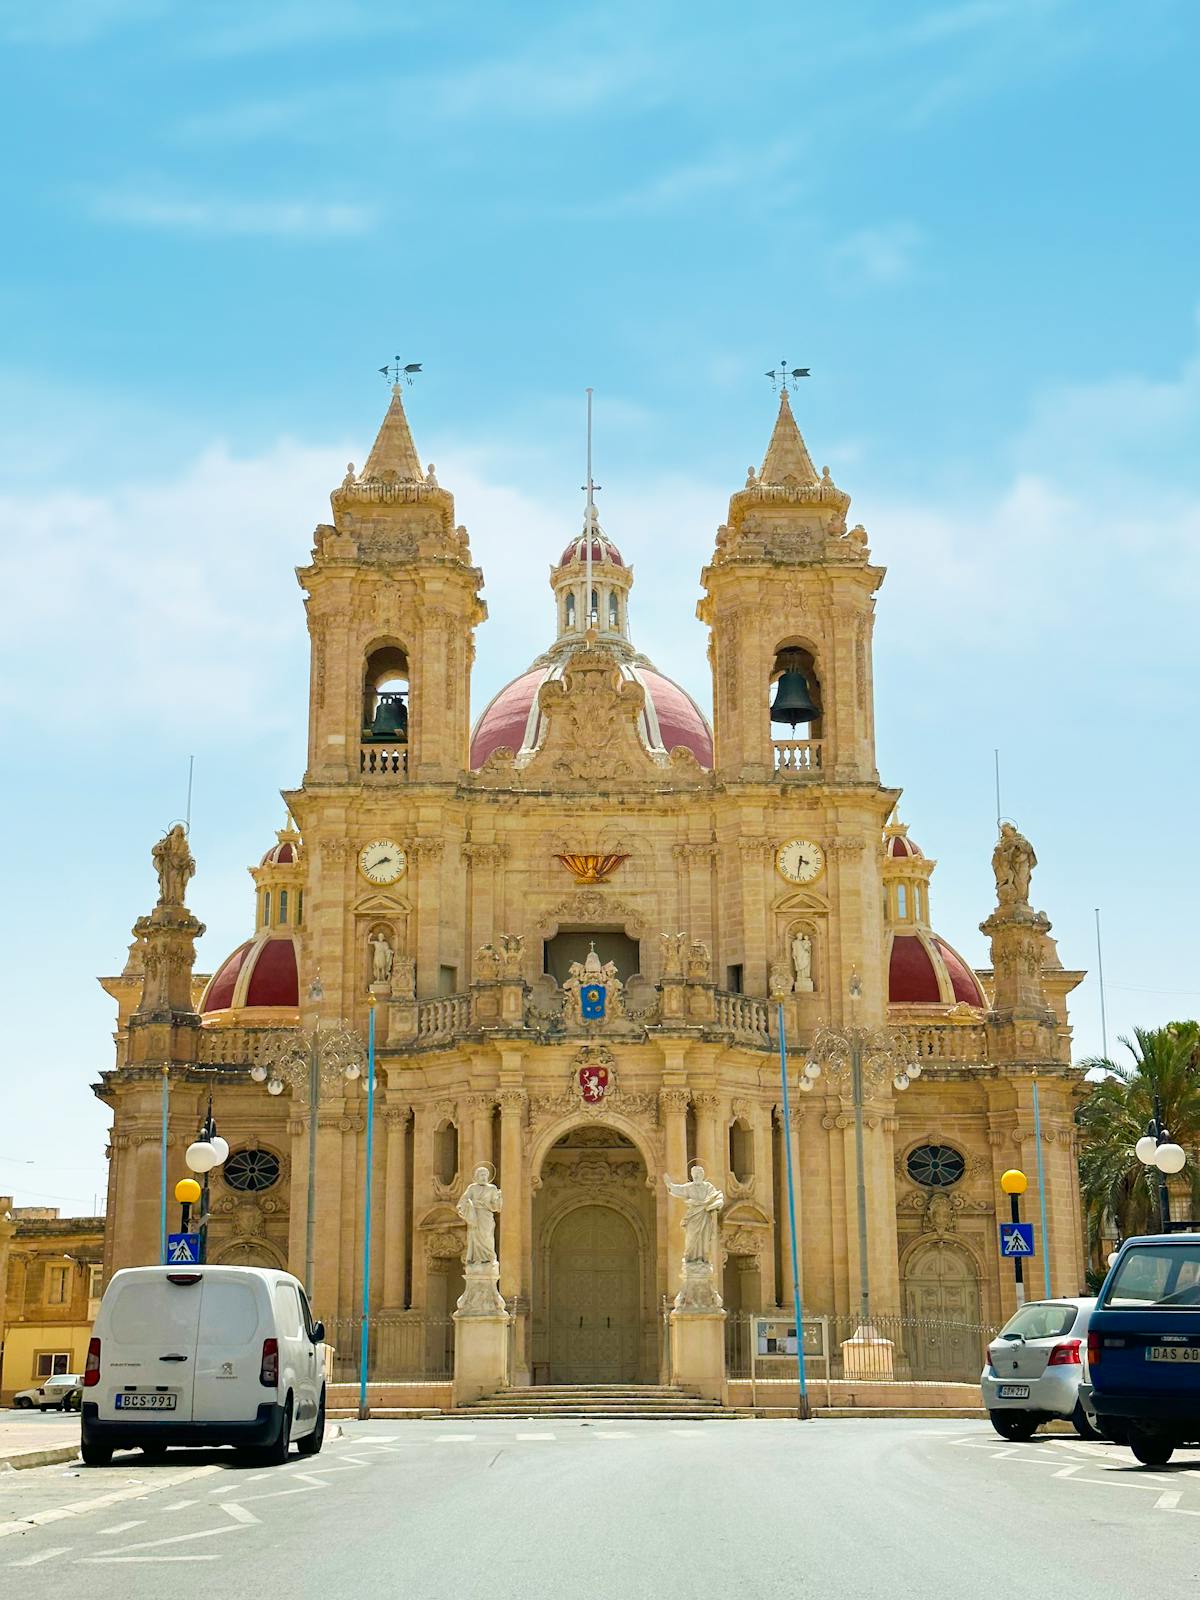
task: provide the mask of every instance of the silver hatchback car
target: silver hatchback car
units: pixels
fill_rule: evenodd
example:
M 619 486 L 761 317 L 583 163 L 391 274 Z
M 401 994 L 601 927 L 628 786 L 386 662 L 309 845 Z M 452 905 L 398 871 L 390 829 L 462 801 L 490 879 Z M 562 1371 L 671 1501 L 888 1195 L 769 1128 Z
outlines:
M 1088 1325 L 1095 1302 L 1093 1298 L 1065 1298 L 1033 1302 L 1023 1305 L 988 1346 L 988 1363 L 981 1376 L 982 1398 L 995 1431 L 1008 1440 L 1028 1440 L 1042 1423 L 1058 1416 L 1070 1421 L 1081 1438 L 1099 1437 L 1085 1413 L 1078 1390 L 1085 1370 Z

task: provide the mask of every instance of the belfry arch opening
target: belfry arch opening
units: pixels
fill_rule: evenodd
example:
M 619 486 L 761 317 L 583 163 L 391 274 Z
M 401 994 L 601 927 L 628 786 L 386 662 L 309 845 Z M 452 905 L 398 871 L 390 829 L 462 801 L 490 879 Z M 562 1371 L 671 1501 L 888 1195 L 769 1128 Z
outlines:
M 777 647 L 773 663 L 768 697 L 770 720 L 777 730 L 776 737 L 815 740 L 822 738 L 822 692 L 814 655 L 808 647 L 799 641 L 787 641 Z
M 406 743 L 408 738 L 409 712 L 409 666 L 407 654 L 401 646 L 389 644 L 373 649 L 367 657 L 364 669 L 362 707 L 362 740 L 369 743 Z

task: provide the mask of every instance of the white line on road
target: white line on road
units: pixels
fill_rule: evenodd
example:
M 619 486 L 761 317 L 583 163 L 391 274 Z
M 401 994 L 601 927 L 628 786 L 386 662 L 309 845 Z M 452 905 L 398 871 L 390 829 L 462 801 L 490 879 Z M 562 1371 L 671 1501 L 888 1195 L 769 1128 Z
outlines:
M 1057 1478 L 1065 1478 L 1070 1477 L 1083 1469 L 1083 1463 L 1076 1463 L 1058 1469 L 1052 1475 Z
M 186 1499 L 161 1508 L 164 1513 L 169 1513 L 185 1509 L 197 1503 L 192 1499 Z
M 79 1558 L 78 1564 L 157 1563 L 171 1563 L 206 1561 L 220 1559 L 216 1553 L 202 1554 L 171 1555 L 157 1556 L 115 1555 L 84 1558 Z
M 1154 1509 L 1173 1510 L 1177 1507 L 1182 1496 L 1180 1491 L 1164 1491 L 1159 1496 L 1155 1503 Z
M 351 1462 L 357 1465 L 362 1466 L 369 1464 L 369 1462 L 360 1457 L 339 1453 L 337 1459 L 341 1461 Z
M 62 1555 L 69 1553 L 70 1547 L 54 1547 L 24 1559 L 7 1563 L 11 1567 L 32 1567 Z
M 135 1519 L 119 1524 L 100 1533 L 100 1537 L 105 1538 L 129 1531 L 136 1527 L 144 1525 L 145 1519 Z
M 240 1504 L 229 1502 L 223 1502 L 219 1509 L 230 1515 L 235 1521 L 244 1524 L 256 1524 L 261 1521 L 255 1515 Z
M 216 1527 L 195 1532 L 139 1542 L 127 1547 L 124 1551 L 110 1551 L 101 1553 L 106 1556 L 118 1556 L 133 1551 L 147 1550 L 180 1543 L 222 1535 L 239 1530 L 240 1524 L 231 1522 Z

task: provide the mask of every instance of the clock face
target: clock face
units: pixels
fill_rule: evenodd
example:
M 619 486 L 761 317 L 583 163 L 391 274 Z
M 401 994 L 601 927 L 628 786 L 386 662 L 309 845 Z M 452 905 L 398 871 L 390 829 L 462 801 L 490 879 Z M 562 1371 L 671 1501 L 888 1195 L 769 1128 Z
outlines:
M 404 875 L 407 865 L 405 853 L 394 841 L 384 839 L 374 841 L 364 846 L 360 851 L 359 862 L 360 871 L 367 880 L 376 885 L 390 885 Z
M 820 846 L 814 842 L 801 839 L 793 839 L 781 845 L 777 850 L 776 859 L 777 870 L 788 881 L 799 884 L 810 883 L 819 877 L 823 871 L 825 862 L 824 853 Z

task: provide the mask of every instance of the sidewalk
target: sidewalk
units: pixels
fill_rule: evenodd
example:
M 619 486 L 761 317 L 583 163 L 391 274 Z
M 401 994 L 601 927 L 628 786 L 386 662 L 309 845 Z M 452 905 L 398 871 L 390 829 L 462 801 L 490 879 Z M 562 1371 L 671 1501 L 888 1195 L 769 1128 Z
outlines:
M 17 1419 L 6 1416 L 0 1419 L 0 1469 L 39 1466 L 71 1461 L 77 1456 L 79 1448 L 80 1424 L 78 1416 L 74 1415 L 52 1422 Z

